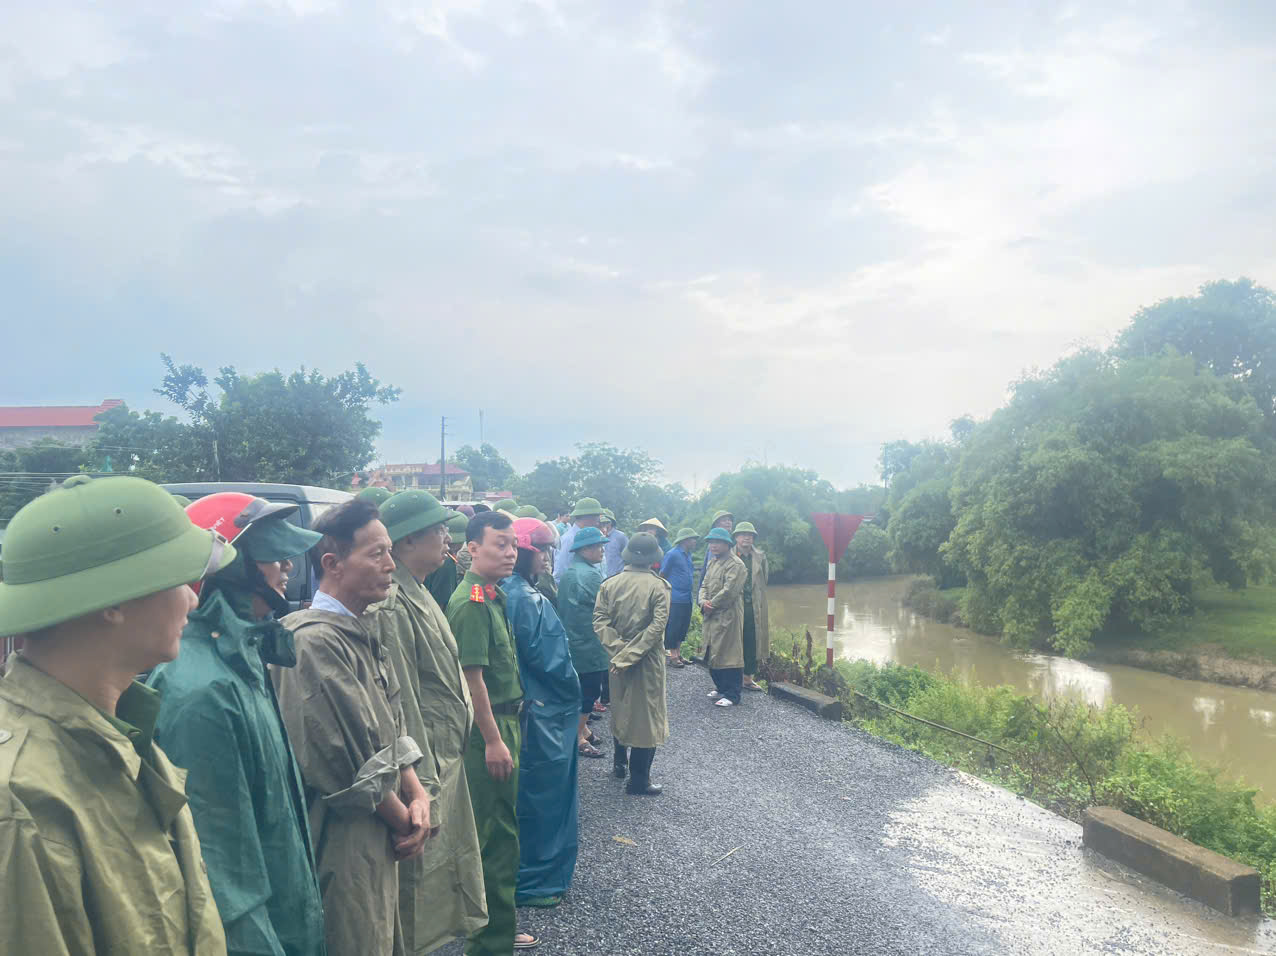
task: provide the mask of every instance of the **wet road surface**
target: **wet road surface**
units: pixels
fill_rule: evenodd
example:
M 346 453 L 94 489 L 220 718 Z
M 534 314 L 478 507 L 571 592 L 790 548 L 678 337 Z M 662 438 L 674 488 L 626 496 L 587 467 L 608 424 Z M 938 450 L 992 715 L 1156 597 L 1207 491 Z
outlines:
M 657 753 L 652 779 L 667 786 L 661 798 L 630 797 L 611 773 L 611 760 L 581 760 L 580 854 L 573 888 L 565 903 L 553 910 L 520 909 L 521 925 L 544 939 L 540 954 L 715 954 L 1007 954 L 1199 954 L 1276 953 L 1276 923 L 1224 917 L 1083 850 L 1080 827 L 1002 791 L 843 725 L 835 724 L 759 693 L 747 693 L 742 707 L 714 708 L 705 695 L 712 685 L 702 667 L 669 674 L 671 741 Z M 606 720 L 592 724 L 606 735 Z

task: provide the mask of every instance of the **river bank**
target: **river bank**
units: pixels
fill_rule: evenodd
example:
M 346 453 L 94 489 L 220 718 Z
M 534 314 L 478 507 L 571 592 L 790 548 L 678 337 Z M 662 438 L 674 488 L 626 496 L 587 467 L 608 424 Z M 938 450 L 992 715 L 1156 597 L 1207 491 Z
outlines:
M 903 605 L 903 598 L 913 578 L 904 576 L 851 581 L 837 587 L 835 653 L 839 660 L 898 664 L 990 688 L 1004 686 L 1043 702 L 1075 697 L 1098 709 L 1116 703 L 1136 713 L 1139 738 L 1149 743 L 1168 733 L 1179 739 L 1196 760 L 1221 767 L 1228 777 L 1243 780 L 1262 791 L 1264 802 L 1276 796 L 1276 763 L 1265 758 L 1276 746 L 1276 692 L 1199 680 L 1151 669 L 1097 660 L 1083 661 L 1044 653 L 1014 649 L 972 630 L 935 620 Z M 779 586 L 769 589 L 772 627 L 813 633 L 817 658 L 822 661 L 828 598 L 822 586 Z
M 1261 586 L 1235 591 L 1222 587 L 1206 589 L 1197 598 L 1197 609 L 1177 626 L 1158 634 L 1124 634 L 1103 636 L 1093 651 L 1076 660 L 1092 663 L 1116 664 L 1155 671 L 1183 679 L 1276 692 L 1276 587 Z M 961 610 L 964 588 L 937 590 L 918 577 L 900 600 L 907 607 L 941 623 L 968 630 Z M 1036 652 L 1053 653 L 1045 648 L 1032 648 Z M 980 635 L 996 640 L 998 635 Z

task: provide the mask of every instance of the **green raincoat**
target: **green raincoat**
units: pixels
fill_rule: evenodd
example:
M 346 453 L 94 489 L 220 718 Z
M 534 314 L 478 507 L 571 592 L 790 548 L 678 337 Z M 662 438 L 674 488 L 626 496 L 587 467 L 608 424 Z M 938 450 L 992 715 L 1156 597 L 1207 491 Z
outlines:
M 744 664 L 743 643 L 743 612 L 742 595 L 747 573 L 743 562 L 732 552 L 728 552 L 723 558 L 707 557 L 705 570 L 697 603 L 709 602 L 714 609 L 704 615 L 702 628 L 704 658 L 707 665 L 714 669 L 742 668 Z
M 626 566 L 622 572 L 604 581 L 599 590 L 593 617 L 593 628 L 610 656 L 610 709 L 614 738 L 625 746 L 649 748 L 663 744 L 668 738 L 664 633 L 669 614 L 671 589 L 669 583 L 649 568 Z
M 478 838 L 463 760 L 473 722 L 473 706 L 460 664 L 457 646 L 445 616 L 431 595 L 401 564 L 393 571 L 394 583 L 387 599 L 369 610 L 364 619 L 390 655 L 402 690 L 405 732 L 420 744 L 424 757 L 415 769 L 431 799 L 431 824 L 441 828 L 435 837 L 426 841 L 422 856 L 399 864 L 400 914 L 408 954 L 426 954 L 454 938 L 467 936 L 487 924 L 487 912 Z
M 359 619 L 327 611 L 305 610 L 290 614 L 281 622 L 295 634 L 297 666 L 272 669 L 282 715 L 303 778 L 325 912 L 325 928 L 329 956 L 388 956 L 404 952 L 398 916 L 398 865 L 394 857 L 390 830 L 374 810 L 390 793 L 399 791 L 399 769 L 415 764 L 421 754 L 414 741 L 405 736 L 399 683 L 380 640 L 370 634 Z
M 0 952 L 12 954 L 116 954 L 120 956 L 225 955 L 226 943 L 183 788 L 184 775 L 149 741 L 158 706 L 154 693 L 136 683 L 121 697 L 113 720 L 76 693 L 17 656 L 0 685 L 0 858 L 5 869 L 0 881 Z
M 155 737 L 176 764 L 187 769 L 186 788 L 231 954 L 286 954 L 290 956 L 323 956 L 324 920 L 300 776 L 280 718 L 274 690 L 265 666 L 290 667 L 296 662 L 292 634 L 274 619 L 253 620 L 250 595 L 231 589 L 217 589 L 188 617 L 177 660 L 157 666 L 147 683 L 162 694 Z
M 425 590 L 429 592 L 439 607 L 445 607 L 456 587 L 463 572 L 459 571 L 456 559 L 451 554 L 445 554 L 443 564 L 428 576 L 423 583 Z
M 751 553 L 752 573 L 752 609 L 755 625 L 756 657 L 757 661 L 765 661 L 769 656 L 770 641 L 769 628 L 769 613 L 767 593 L 767 586 L 769 575 L 769 564 L 765 554 L 755 548 Z M 737 549 L 734 553 L 741 558 L 742 563 L 746 560 Z
M 610 666 L 609 656 L 594 630 L 593 617 L 598 591 L 603 581 L 602 564 L 591 564 L 577 554 L 564 572 L 558 588 L 558 612 L 568 636 L 572 662 L 577 674 L 605 672 Z

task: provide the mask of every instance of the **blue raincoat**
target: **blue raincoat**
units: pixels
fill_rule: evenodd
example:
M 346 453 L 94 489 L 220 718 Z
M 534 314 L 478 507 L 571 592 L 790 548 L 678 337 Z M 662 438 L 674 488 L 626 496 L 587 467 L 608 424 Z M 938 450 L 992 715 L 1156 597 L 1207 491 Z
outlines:
M 566 631 L 549 600 L 517 573 L 503 580 L 500 585 L 506 596 L 506 612 L 516 644 L 525 702 L 523 742 L 520 756 L 517 813 L 519 828 L 520 858 L 516 900 L 521 904 L 531 899 L 561 895 L 570 887 L 578 852 L 577 729 L 581 703 L 580 681 L 573 667 Z

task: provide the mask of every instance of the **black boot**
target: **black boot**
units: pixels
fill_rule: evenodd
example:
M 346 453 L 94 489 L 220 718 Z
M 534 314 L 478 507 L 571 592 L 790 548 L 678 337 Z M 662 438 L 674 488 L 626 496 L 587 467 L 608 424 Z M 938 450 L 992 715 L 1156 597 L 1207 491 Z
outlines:
M 628 755 L 628 748 L 620 743 L 613 741 L 614 752 L 613 757 L 613 770 L 614 774 L 617 779 L 625 779 L 629 762 Z
M 632 751 L 630 780 L 627 786 L 627 793 L 634 795 L 655 796 L 661 794 L 663 789 L 660 785 L 650 783 L 650 771 L 654 758 L 655 748 L 643 748 L 633 747 Z

